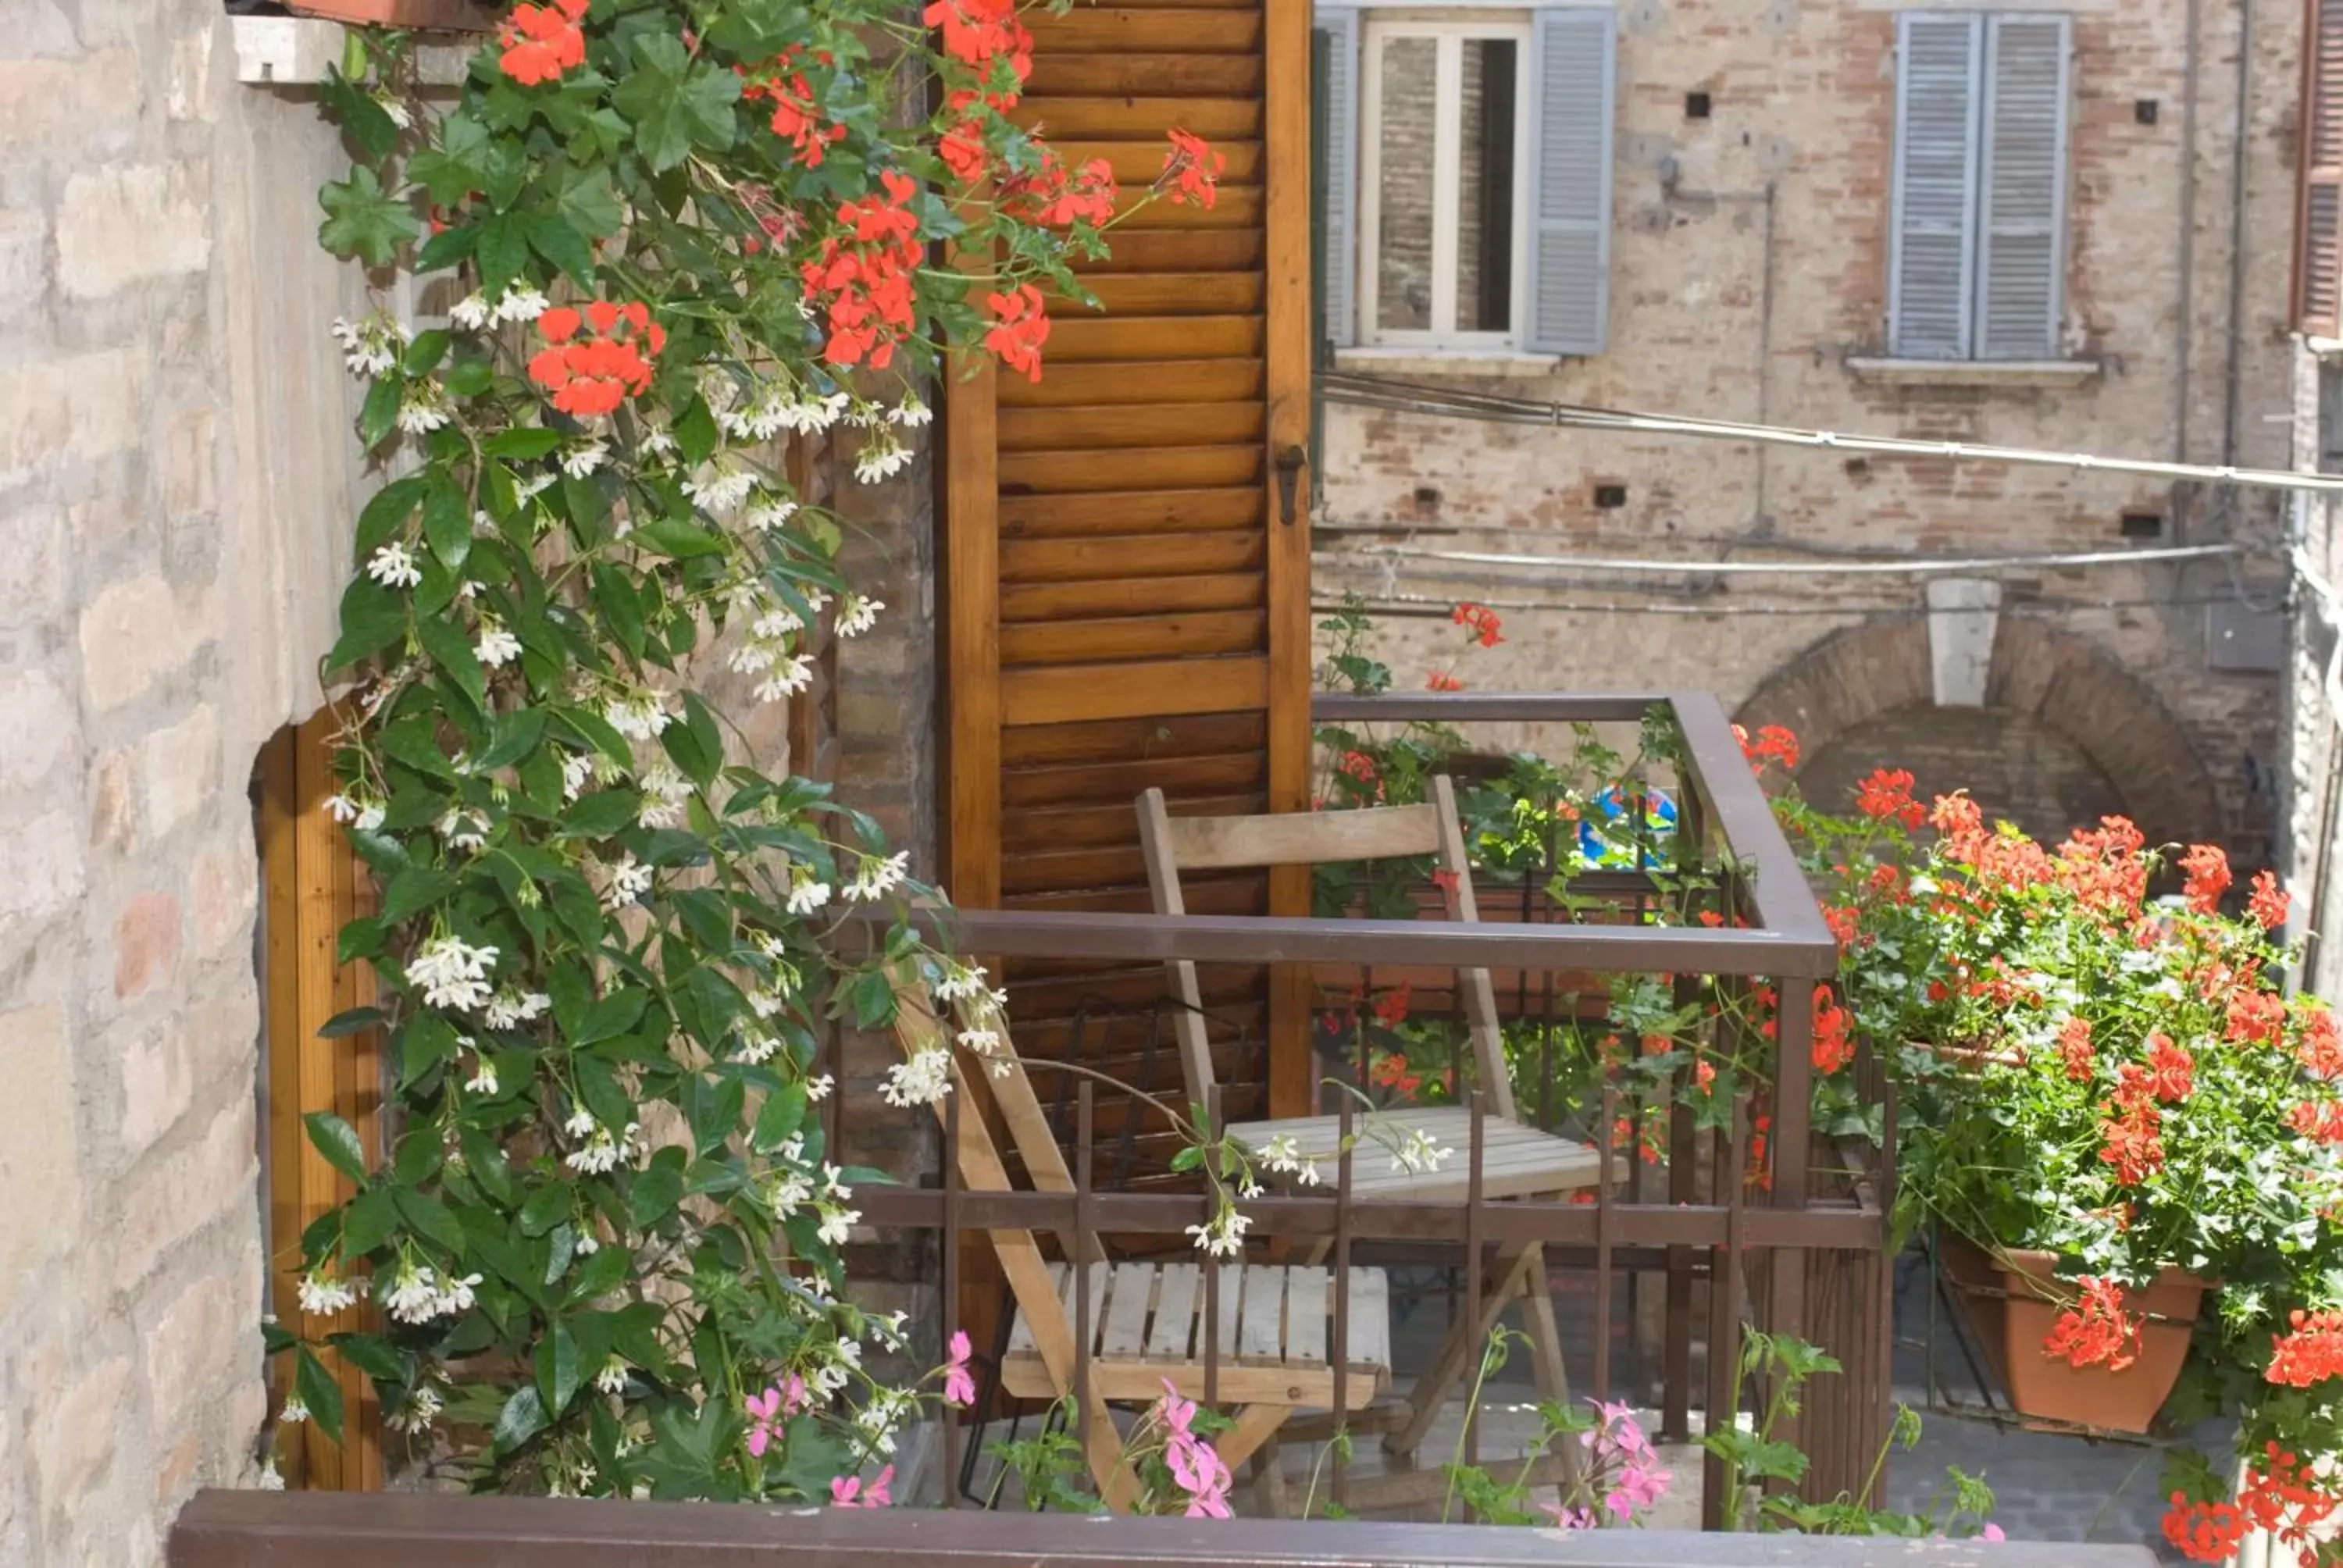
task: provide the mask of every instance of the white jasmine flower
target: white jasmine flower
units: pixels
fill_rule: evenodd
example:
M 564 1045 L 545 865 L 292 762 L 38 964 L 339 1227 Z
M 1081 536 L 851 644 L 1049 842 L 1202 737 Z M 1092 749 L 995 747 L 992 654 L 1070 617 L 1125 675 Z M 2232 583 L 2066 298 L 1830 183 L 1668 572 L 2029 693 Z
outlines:
M 766 1200 L 777 1219 L 787 1219 L 813 1198 L 812 1182 L 801 1172 L 789 1171 L 775 1180 L 767 1191 Z
M 398 1412 L 390 1418 L 391 1423 L 399 1430 L 412 1434 L 427 1431 L 444 1408 L 444 1402 L 436 1385 L 427 1382 L 417 1386 Z
M 809 397 L 787 405 L 778 412 L 780 427 L 800 434 L 816 434 L 829 428 L 849 407 L 851 399 L 844 392 L 836 392 L 825 397 Z
M 575 800 L 595 771 L 595 761 L 591 756 L 584 753 L 575 753 L 565 758 L 561 766 L 565 800 Z
M 880 1096 L 887 1103 L 902 1109 L 939 1104 L 950 1091 L 950 1058 L 941 1049 L 930 1048 L 890 1068 L 880 1089 Z
M 614 1137 L 608 1129 L 595 1123 L 586 1144 L 567 1156 L 564 1162 L 573 1170 L 588 1174 L 608 1173 L 623 1161 L 629 1161 L 641 1151 L 639 1123 L 629 1122 L 621 1132 Z
M 691 796 L 693 786 L 678 770 L 664 762 L 654 764 L 642 774 L 641 780 L 645 794 L 639 819 L 645 825 L 654 828 L 670 828 L 683 819 L 683 805 Z
M 453 1315 L 471 1309 L 475 1300 L 473 1288 L 482 1282 L 483 1275 L 475 1273 L 459 1279 L 451 1279 L 445 1282 L 436 1298 L 437 1315 Z
M 792 866 L 790 875 L 791 885 L 787 900 L 787 909 L 792 915 L 806 916 L 820 910 L 830 901 L 833 890 L 829 884 L 820 881 L 810 867 L 799 863 Z
M 372 95 L 377 105 L 397 129 L 403 132 L 412 129 L 415 122 L 413 112 L 403 100 L 386 91 L 378 91 Z
M 409 435 L 425 435 L 443 427 L 452 419 L 452 408 L 436 382 L 409 383 L 395 418 L 397 428 Z
M 565 447 L 559 459 L 559 465 L 564 475 L 573 479 L 584 479 L 595 472 L 607 461 L 608 448 L 601 439 L 589 439 L 579 442 L 574 442 Z
M 499 953 L 494 946 L 473 948 L 452 935 L 427 942 L 406 969 L 408 982 L 425 987 L 425 1004 L 433 1008 L 467 1010 L 482 1008 L 495 992 L 487 979 Z
M 622 1393 L 626 1386 L 628 1365 L 622 1358 L 613 1355 L 608 1357 L 594 1379 L 596 1389 L 607 1394 Z
M 564 1123 L 564 1131 L 572 1139 L 582 1139 L 589 1136 L 597 1131 L 597 1123 L 591 1112 L 578 1105 Z
M 411 588 L 420 583 L 422 575 L 404 544 L 394 541 L 381 546 L 370 558 L 366 568 L 368 576 L 385 588 Z
M 515 489 L 516 500 L 525 504 L 553 485 L 558 476 L 550 471 L 540 471 L 517 480 Z
M 646 457 L 664 457 L 675 452 L 676 444 L 671 431 L 663 426 L 646 432 L 638 442 L 638 454 Z
M 263 1458 L 261 1472 L 257 1485 L 259 1490 L 273 1492 L 283 1492 L 286 1488 L 286 1483 L 277 1465 L 275 1454 L 271 1452 Z
M 625 699 L 614 700 L 606 705 L 604 714 L 606 720 L 621 734 L 634 740 L 650 740 L 662 733 L 673 719 L 666 709 L 665 693 L 648 689 Z
M 809 1102 L 820 1102 L 834 1091 L 835 1084 L 834 1076 L 828 1074 L 823 1074 L 806 1081 L 804 1088 Z
M 840 638 L 853 638 L 868 631 L 875 625 L 878 613 L 885 608 L 883 602 L 854 593 L 849 593 L 841 597 L 836 628 Z
M 892 477 L 910 463 L 912 455 L 909 447 L 890 437 L 872 438 L 865 442 L 857 458 L 854 471 L 857 480 L 864 484 L 876 484 Z
M 343 351 L 347 368 L 354 375 L 379 376 L 394 367 L 407 343 L 403 334 L 396 324 L 378 313 L 357 324 L 338 317 L 331 326 L 331 334 Z
M 932 419 L 932 410 L 915 395 L 907 394 L 901 403 L 887 416 L 890 420 L 903 427 L 915 428 L 927 426 Z
M 769 532 L 782 526 L 798 508 L 797 502 L 786 498 L 769 498 L 760 495 L 759 500 L 747 510 L 744 520 L 751 528 L 759 532 Z
M 1248 1217 L 1232 1207 L 1223 1209 L 1204 1224 L 1186 1226 L 1186 1233 L 1194 1239 L 1197 1248 L 1214 1257 L 1229 1258 L 1237 1256 L 1242 1251 L 1244 1233 L 1252 1222 Z
M 687 480 L 682 487 L 683 492 L 700 508 L 717 517 L 726 517 L 739 509 L 757 482 L 751 473 L 735 470 L 717 470 L 705 479 Z
M 989 1029 L 973 1029 L 961 1031 L 957 1035 L 958 1044 L 980 1056 L 990 1056 L 1001 1048 L 1001 1041 L 1000 1034 L 995 1030 Z
M 812 678 L 811 660 L 803 655 L 795 655 L 781 662 L 775 670 L 756 687 L 753 695 L 759 703 L 781 700 L 809 689 Z
M 498 1092 L 499 1085 L 498 1075 L 494 1064 L 484 1056 L 478 1060 L 474 1075 L 466 1084 L 466 1089 L 474 1093 L 492 1098 Z
M 303 1312 L 318 1316 L 331 1316 L 355 1305 L 358 1297 L 355 1289 L 330 1268 L 321 1267 L 304 1274 L 297 1286 L 298 1299 Z
M 379 804 L 370 803 L 360 811 L 352 826 L 357 830 L 363 832 L 372 832 L 380 829 L 386 819 L 385 808 Z
M 520 656 L 523 646 L 514 635 L 493 618 L 484 617 L 476 647 L 476 656 L 481 664 L 491 668 L 499 668 Z
M 739 1045 L 731 1055 L 730 1060 L 743 1064 L 758 1065 L 769 1060 L 779 1049 L 779 1041 L 775 1036 L 759 1031 L 744 1030 L 741 1033 Z
M 335 821 L 346 825 L 356 823 L 365 809 L 346 793 L 337 792 L 328 798 L 324 806 L 327 812 Z
M 548 308 L 549 301 L 542 293 L 526 283 L 516 281 L 508 285 L 494 309 L 494 318 L 500 323 L 525 323 L 533 321 Z
M 279 1423 L 297 1424 L 307 1422 L 311 1417 L 306 1403 L 296 1394 L 287 1398 L 278 1415 Z
M 449 307 L 449 319 L 458 327 L 468 331 L 477 332 L 485 327 L 490 318 L 490 308 L 481 293 L 475 291 Z
M 937 1000 L 947 1003 L 970 1000 L 986 994 L 987 971 L 981 966 L 965 966 L 947 961 L 942 980 L 934 988 Z
M 549 995 L 535 992 L 518 993 L 507 990 L 498 992 L 486 1006 L 483 1017 L 488 1028 L 498 1030 L 511 1030 L 543 1014 L 550 1006 Z
M 439 1291 L 433 1270 L 404 1261 L 391 1279 L 389 1289 L 382 1302 L 387 1312 L 397 1321 L 417 1324 L 427 1322 L 438 1314 Z
M 628 851 L 620 861 L 609 868 L 609 880 L 602 900 L 605 909 L 613 911 L 634 903 L 650 888 L 653 879 L 652 869 L 639 864 L 632 853 Z
M 862 855 L 853 881 L 844 890 L 844 897 L 850 901 L 876 901 L 904 881 L 908 866 L 908 851 L 901 851 L 884 859 Z
M 435 823 L 435 830 L 452 849 L 468 851 L 477 850 L 485 846 L 487 824 L 482 819 L 460 809 L 452 809 Z
M 760 1020 L 770 1019 L 788 1007 L 788 996 L 776 990 L 760 987 L 747 993 L 752 1010 Z
M 833 1247 L 843 1246 L 849 1238 L 850 1228 L 860 1219 L 860 1211 L 822 1205 L 817 1209 L 820 1218 L 816 1233 L 821 1241 Z
M 1453 1151 L 1437 1146 L 1422 1128 L 1409 1129 L 1406 1137 L 1392 1152 L 1392 1168 L 1394 1172 L 1418 1173 L 1437 1170 L 1442 1163 L 1453 1155 Z
M 589 1230 L 579 1232 L 574 1241 L 574 1251 L 580 1256 L 589 1256 L 598 1251 L 601 1244 L 599 1239 Z

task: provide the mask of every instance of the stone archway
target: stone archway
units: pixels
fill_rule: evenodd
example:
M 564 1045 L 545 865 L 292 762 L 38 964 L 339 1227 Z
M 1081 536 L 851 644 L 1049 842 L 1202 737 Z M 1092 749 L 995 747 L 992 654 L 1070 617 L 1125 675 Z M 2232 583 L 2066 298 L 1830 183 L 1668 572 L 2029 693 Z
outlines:
M 1984 804 L 2040 836 L 2063 837 L 2076 813 L 2118 811 L 2134 819 L 2152 842 L 2226 841 L 2227 830 L 2214 782 L 2177 719 L 2150 689 L 2096 645 L 2030 617 L 2000 616 L 1980 708 L 1939 709 L 1936 706 L 1927 628 L 1924 618 L 1872 623 L 1833 635 L 1799 655 L 1761 684 L 1735 716 L 1746 727 L 1781 723 L 1798 733 L 1805 757 L 1801 771 L 1819 790 L 1838 791 L 1876 766 L 1910 768 L 1925 791 L 1967 785 Z

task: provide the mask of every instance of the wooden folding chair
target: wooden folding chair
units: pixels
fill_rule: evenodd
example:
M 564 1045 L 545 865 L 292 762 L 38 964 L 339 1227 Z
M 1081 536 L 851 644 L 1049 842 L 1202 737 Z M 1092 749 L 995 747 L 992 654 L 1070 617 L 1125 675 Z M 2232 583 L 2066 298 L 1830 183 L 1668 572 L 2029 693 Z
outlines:
M 1001 1375 L 1003 1391 L 1016 1398 L 1055 1400 L 1080 1392 L 1089 1468 L 1109 1509 L 1127 1512 L 1138 1487 L 1108 1408 L 1111 1402 L 1151 1403 L 1170 1385 L 1183 1398 L 1201 1401 L 1206 1396 L 1206 1271 L 1200 1262 L 1109 1264 L 1091 1238 L 1059 1237 L 1063 1261 L 1048 1261 L 1033 1231 L 995 1229 L 988 1232 L 1017 1306 Z M 1275 1497 L 1277 1432 L 1297 1409 L 1332 1409 L 1339 1380 L 1347 1408 L 1363 1411 L 1386 1392 L 1390 1372 L 1389 1292 L 1381 1269 L 1349 1270 L 1345 1363 L 1340 1373 L 1330 1362 L 1334 1282 L 1325 1267 L 1270 1267 L 1231 1262 L 1217 1268 L 1217 1402 L 1240 1407 L 1234 1426 L 1213 1442 L 1231 1473 L 1262 1452 Z M 1012 1185 L 977 1097 L 989 1098 L 1037 1191 L 1073 1191 L 1070 1170 L 1004 1026 L 993 1061 L 1001 1070 L 972 1070 L 918 984 L 899 979 L 897 1034 L 908 1058 L 932 1047 L 950 1053 L 956 1091 L 970 1096 L 958 1120 L 960 1171 L 969 1191 L 1010 1191 Z M 1077 1392 L 1076 1292 L 1086 1276 L 1090 1342 L 1086 1376 Z M 1088 1268 L 1071 1265 L 1087 1251 Z
M 1138 799 L 1141 842 L 1156 910 L 1183 915 L 1182 872 L 1433 856 L 1439 862 L 1448 920 L 1476 922 L 1479 915 L 1453 786 L 1442 774 L 1433 779 L 1433 800 L 1411 806 L 1234 817 L 1172 817 L 1160 789 L 1148 789 Z M 1598 1182 L 1602 1159 L 1594 1148 L 1530 1126 L 1519 1121 L 1503 1053 L 1493 989 L 1486 969 L 1457 971 L 1478 1081 L 1487 1109 L 1483 1132 L 1483 1191 L 1489 1198 L 1554 1198 Z M 1534 1244 L 1500 1251 L 1479 1322 L 1458 1322 L 1441 1352 L 1416 1383 L 1404 1421 L 1384 1439 L 1393 1452 L 1413 1452 L 1512 1300 L 1524 1296 L 1536 1380 L 1544 1398 L 1565 1401 L 1568 1390 L 1542 1247 Z M 1462 1202 L 1469 1196 L 1469 1164 L 1460 1156 L 1435 1171 L 1407 1171 L 1363 1154 L 1353 1161 L 1353 1195 L 1363 1200 Z M 1185 1090 L 1193 1104 L 1208 1104 L 1215 1075 L 1194 963 L 1169 962 Z M 1281 1137 L 1291 1138 L 1302 1156 L 1330 1169 L 1339 1151 L 1339 1119 L 1322 1115 L 1235 1123 L 1227 1131 L 1255 1151 Z M 1470 1138 L 1470 1110 L 1448 1105 L 1378 1112 L 1399 1128 L 1421 1131 L 1443 1146 L 1461 1151 Z

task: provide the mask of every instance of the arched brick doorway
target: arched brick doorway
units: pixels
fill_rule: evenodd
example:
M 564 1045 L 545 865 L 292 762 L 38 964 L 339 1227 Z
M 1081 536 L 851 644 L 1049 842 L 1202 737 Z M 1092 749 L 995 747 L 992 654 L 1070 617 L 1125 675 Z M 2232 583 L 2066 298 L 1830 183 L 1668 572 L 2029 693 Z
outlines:
M 1926 625 L 1921 618 L 1870 624 L 1834 635 L 1798 656 L 1760 685 L 1736 715 L 1744 725 L 1784 724 L 1798 733 L 1805 751 L 1800 780 L 1817 803 L 1840 804 L 1855 780 L 1879 766 L 1909 768 L 1925 795 L 1966 786 L 1990 813 L 2006 816 L 2038 837 L 2060 838 L 2072 826 L 2114 811 L 2133 817 L 2153 842 L 2226 841 L 2227 833 L 2212 779 L 2176 719 L 2151 690 L 2095 645 L 2028 617 L 2000 617 L 1983 708 L 1939 708 L 1935 705 Z

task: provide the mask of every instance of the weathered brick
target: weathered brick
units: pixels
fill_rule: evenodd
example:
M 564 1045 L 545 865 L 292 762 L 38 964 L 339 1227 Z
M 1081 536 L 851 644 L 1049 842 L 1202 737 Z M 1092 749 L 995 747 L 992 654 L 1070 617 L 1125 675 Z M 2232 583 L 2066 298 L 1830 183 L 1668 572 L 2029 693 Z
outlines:
M 166 892 L 152 891 L 132 898 L 115 924 L 115 993 L 117 998 L 133 998 L 168 980 L 177 961 L 181 942 L 181 908 L 176 897 Z

